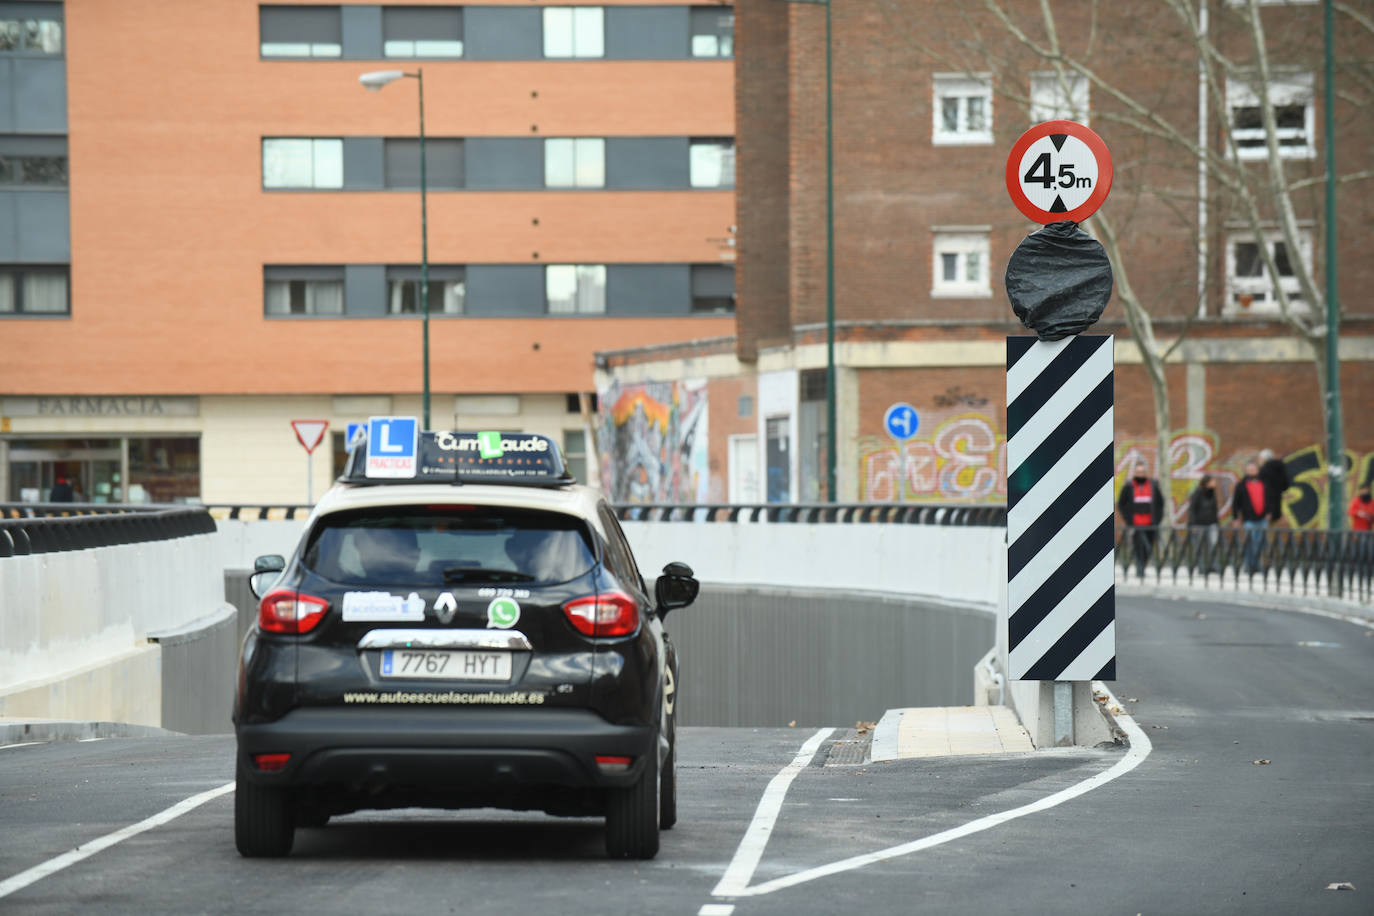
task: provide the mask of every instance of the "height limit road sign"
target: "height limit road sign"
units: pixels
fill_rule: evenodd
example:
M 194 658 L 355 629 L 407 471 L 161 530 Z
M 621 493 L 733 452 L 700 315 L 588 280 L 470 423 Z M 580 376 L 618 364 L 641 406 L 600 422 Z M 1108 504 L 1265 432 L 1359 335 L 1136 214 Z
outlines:
M 1036 124 L 1023 134 L 1013 146 L 1006 163 L 1006 185 L 1013 202 L 1026 217 L 1042 225 L 1062 221 L 1081 222 L 1097 210 L 1110 192 L 1113 174 L 1112 160 L 1105 144 L 1097 134 L 1082 124 L 1064 119 Z

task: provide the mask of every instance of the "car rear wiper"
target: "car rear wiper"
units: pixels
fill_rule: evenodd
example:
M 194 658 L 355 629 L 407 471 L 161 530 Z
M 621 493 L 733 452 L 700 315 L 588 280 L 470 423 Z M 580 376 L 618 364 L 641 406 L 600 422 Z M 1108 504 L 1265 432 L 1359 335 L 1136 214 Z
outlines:
M 529 582 L 534 581 L 535 577 L 529 574 L 511 570 L 474 567 L 448 567 L 443 570 L 443 578 L 445 583 L 467 580 L 475 580 L 517 582 Z

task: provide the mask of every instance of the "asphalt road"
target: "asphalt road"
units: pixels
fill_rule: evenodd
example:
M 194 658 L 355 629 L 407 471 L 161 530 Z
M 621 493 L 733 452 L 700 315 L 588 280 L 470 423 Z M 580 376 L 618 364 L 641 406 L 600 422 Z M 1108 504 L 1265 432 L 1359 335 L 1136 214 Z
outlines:
M 605 861 L 600 822 L 488 811 L 359 813 L 301 833 L 289 860 L 244 861 L 233 851 L 231 795 L 223 795 L 169 822 L 115 844 L 0 899 L 0 913 L 234 913 L 698 913 L 704 905 L 734 905 L 736 915 L 854 911 L 944 913 L 1370 913 L 1374 907 L 1374 630 L 1316 616 L 1216 604 L 1122 597 L 1118 609 L 1121 680 L 1112 687 L 1154 746 L 1137 768 L 1064 803 L 922 850 L 744 897 L 712 897 L 770 782 L 791 762 L 814 729 L 684 729 L 680 735 L 680 819 L 652 863 Z M 849 857 L 894 847 L 1042 800 L 1123 762 L 1122 750 L 1044 751 L 1017 756 L 912 760 L 873 765 L 825 765 L 827 745 L 795 775 L 748 884 L 752 890 Z M 0 882 L 232 779 L 231 737 L 151 738 L 0 748 Z M 1355 884 L 1355 891 L 1324 889 L 1337 881 Z

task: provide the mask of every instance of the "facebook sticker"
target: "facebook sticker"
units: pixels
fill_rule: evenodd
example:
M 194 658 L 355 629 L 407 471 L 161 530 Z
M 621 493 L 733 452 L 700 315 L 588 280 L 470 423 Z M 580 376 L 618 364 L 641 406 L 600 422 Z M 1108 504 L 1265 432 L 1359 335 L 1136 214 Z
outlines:
M 415 417 L 374 417 L 369 419 L 367 438 L 367 458 L 365 468 L 366 476 L 370 478 L 410 478 L 415 476 L 417 463 L 418 422 Z
M 915 436 L 919 426 L 919 418 L 916 409 L 903 401 L 891 405 L 884 414 L 884 426 L 888 434 L 899 441 L 905 441 Z

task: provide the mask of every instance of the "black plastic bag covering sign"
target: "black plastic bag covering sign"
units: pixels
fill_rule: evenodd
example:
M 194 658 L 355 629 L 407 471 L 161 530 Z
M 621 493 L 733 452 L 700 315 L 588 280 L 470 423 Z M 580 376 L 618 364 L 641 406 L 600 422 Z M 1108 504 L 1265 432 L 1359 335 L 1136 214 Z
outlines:
M 1054 341 L 1086 331 L 1102 314 L 1112 294 L 1113 274 L 1109 260 L 1101 244 L 1071 221 L 1049 223 L 1025 238 L 1010 257 L 1005 274 L 1005 287 L 1015 315 L 1043 341 Z

